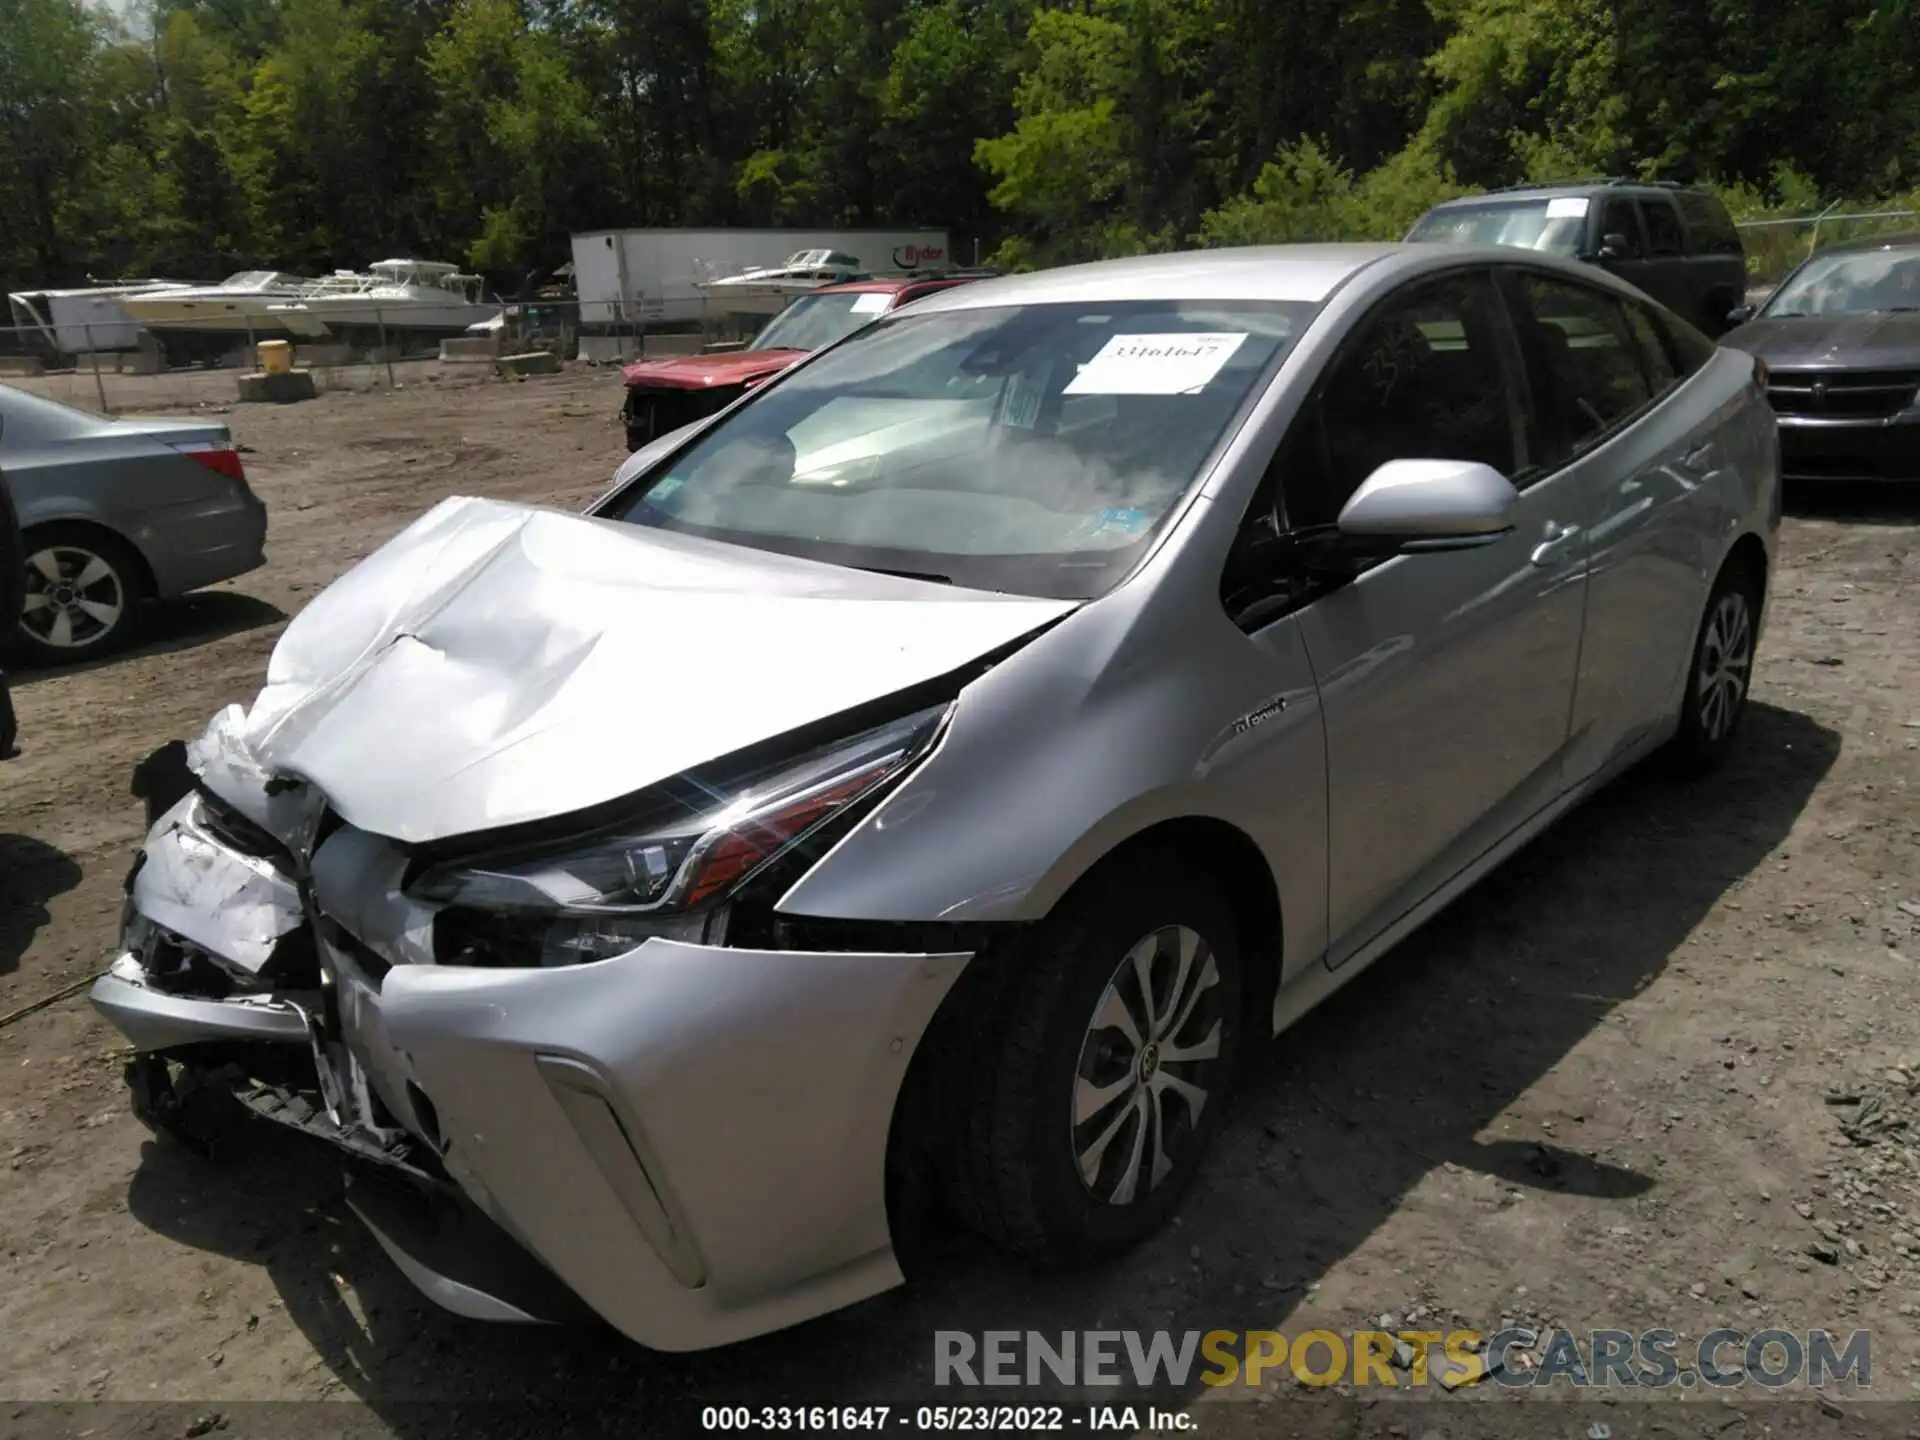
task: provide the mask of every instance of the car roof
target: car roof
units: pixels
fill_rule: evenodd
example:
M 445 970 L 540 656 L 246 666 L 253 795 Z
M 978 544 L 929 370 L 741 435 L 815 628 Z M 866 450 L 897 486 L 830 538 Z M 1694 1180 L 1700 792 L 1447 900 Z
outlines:
M 945 287 L 968 283 L 969 277 L 918 276 L 914 277 L 881 277 L 842 282 L 819 287 L 809 293 L 820 294 L 845 293 L 896 293 L 905 289 L 926 286 Z
M 1409 253 L 1426 254 L 1433 248 L 1385 243 L 1362 244 L 1309 244 L 1226 248 L 1151 255 L 1073 265 L 1029 273 L 978 280 L 915 301 L 914 314 L 1010 305 L 1073 302 L 1251 300 L 1319 303 L 1354 274 L 1383 259 Z
M 1638 198 L 1649 195 L 1676 197 L 1683 195 L 1709 196 L 1709 192 L 1694 187 L 1665 182 L 1636 181 L 1620 179 L 1601 179 L 1541 183 L 1503 187 L 1458 197 L 1435 204 L 1433 210 L 1482 205 L 1489 203 L 1524 203 L 1536 200 L 1569 197 L 1593 197 L 1612 194 Z

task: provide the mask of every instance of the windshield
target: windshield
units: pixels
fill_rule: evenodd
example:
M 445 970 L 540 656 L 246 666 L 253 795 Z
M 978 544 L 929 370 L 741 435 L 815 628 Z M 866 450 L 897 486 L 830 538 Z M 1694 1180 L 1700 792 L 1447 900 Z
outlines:
M 841 292 L 800 296 L 768 324 L 750 344 L 752 351 L 782 348 L 806 351 L 821 349 L 860 328 L 887 310 L 894 296 L 887 292 Z
M 1001 307 L 891 318 L 788 374 L 611 503 L 604 514 L 635 523 L 866 569 L 915 575 L 977 588 L 1056 598 L 1092 598 L 1123 578 L 1197 476 L 1204 461 L 1315 310 L 1302 303 L 1131 301 Z
M 1512 246 L 1566 256 L 1576 256 L 1582 248 L 1588 207 L 1585 197 L 1498 202 L 1476 205 L 1450 205 L 1430 212 L 1418 222 L 1408 237 L 1409 241 Z
M 1815 256 L 1790 277 L 1769 301 L 1763 313 L 1769 317 L 1920 310 L 1920 246 L 1863 252 L 1841 252 Z

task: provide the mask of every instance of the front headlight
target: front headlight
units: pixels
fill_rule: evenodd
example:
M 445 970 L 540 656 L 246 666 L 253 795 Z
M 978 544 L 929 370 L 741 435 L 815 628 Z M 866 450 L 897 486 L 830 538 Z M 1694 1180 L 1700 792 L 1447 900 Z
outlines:
M 460 862 L 429 868 L 407 887 L 411 895 L 446 907 L 436 921 L 436 952 L 454 963 L 491 963 L 480 952 L 513 951 L 521 963 L 558 964 L 609 958 L 655 936 L 693 941 L 718 939 L 713 927 L 719 906 L 766 867 L 925 754 L 935 742 L 951 707 L 944 703 L 831 745 L 741 782 L 680 820 L 485 862 Z

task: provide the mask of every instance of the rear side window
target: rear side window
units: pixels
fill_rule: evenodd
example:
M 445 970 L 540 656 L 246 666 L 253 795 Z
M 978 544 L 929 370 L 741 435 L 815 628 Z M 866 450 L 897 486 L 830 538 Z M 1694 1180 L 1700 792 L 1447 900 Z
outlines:
M 1714 340 L 1670 312 L 1663 312 L 1655 317 L 1669 343 L 1669 348 L 1682 378 L 1691 376 L 1713 359 L 1719 347 Z
M 1547 469 L 1556 468 L 1602 440 L 1654 397 L 1637 339 L 1622 304 L 1609 294 L 1555 277 L 1520 271 L 1515 277 L 1522 337 L 1533 359 L 1530 374 L 1535 402 L 1543 420 L 1543 463 Z
M 1657 399 L 1678 385 L 1681 376 L 1662 330 L 1653 314 L 1647 307 L 1627 301 L 1624 306 L 1628 325 L 1638 346 L 1653 396 Z
M 1689 234 L 1690 248 L 1693 253 L 1740 255 L 1744 253 L 1738 230 L 1725 208 L 1712 196 L 1699 192 L 1688 191 L 1679 193 L 1677 200 Z
M 1684 252 L 1684 236 L 1678 212 L 1672 202 L 1663 197 L 1643 198 L 1640 203 L 1647 234 L 1649 255 L 1656 258 L 1678 256 Z

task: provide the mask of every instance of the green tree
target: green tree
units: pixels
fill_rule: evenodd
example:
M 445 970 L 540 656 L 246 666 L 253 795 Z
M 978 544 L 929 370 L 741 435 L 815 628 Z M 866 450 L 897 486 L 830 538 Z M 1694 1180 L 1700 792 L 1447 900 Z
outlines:
M 53 278 L 73 274 L 72 248 L 60 219 L 86 169 L 83 142 L 87 130 L 88 83 L 98 36 L 90 16 L 73 0 L 0 0 L 0 211 L 12 221 L 0 231 L 0 273 L 21 271 Z

